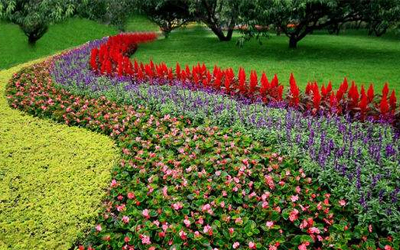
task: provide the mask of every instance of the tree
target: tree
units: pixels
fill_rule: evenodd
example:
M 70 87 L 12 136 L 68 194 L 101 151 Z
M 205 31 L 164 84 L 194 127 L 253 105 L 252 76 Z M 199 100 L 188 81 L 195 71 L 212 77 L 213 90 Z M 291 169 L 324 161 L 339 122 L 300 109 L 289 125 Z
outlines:
M 280 30 L 289 37 L 289 48 L 296 48 L 299 41 L 315 30 L 331 27 L 340 28 L 340 23 L 360 19 L 360 14 L 353 6 L 355 1 L 339 0 L 289 0 L 285 1 L 265 0 L 255 0 L 250 2 L 246 8 L 248 12 L 244 15 L 244 22 L 254 26 L 256 24 L 266 26 L 272 24 L 276 26 Z M 254 34 L 250 32 L 248 35 L 253 36 Z
M 116 27 L 121 31 L 125 31 L 125 25 L 128 18 L 136 9 L 135 1 L 131 0 L 83 0 L 78 9 L 77 12 L 82 17 L 98 21 L 103 23 L 112 25 Z
M 27 37 L 29 44 L 34 45 L 47 31 L 50 24 L 60 21 L 67 17 L 71 16 L 74 12 L 77 4 L 77 0 L 0 0 L 0 19 L 12 22 L 18 25 Z
M 194 19 L 189 12 L 188 2 L 183 0 L 147 0 L 145 1 L 141 0 L 137 0 L 136 6 L 140 12 L 144 13 L 150 20 L 159 26 L 163 33 L 167 39 L 171 31 L 179 27 Z
M 397 25 L 400 20 L 400 0 L 362 0 L 359 7 L 361 10 L 362 16 L 362 20 L 366 22 L 369 30 L 369 34 L 375 34 L 376 36 L 380 36 L 384 34 L 388 29 Z
M 232 37 L 233 32 L 239 16 L 240 10 L 242 4 L 248 1 L 232 0 L 189 0 L 190 4 L 190 9 L 193 14 L 197 20 L 202 22 L 208 26 L 219 39 L 221 41 L 230 41 Z M 226 33 L 225 35 L 223 28 L 226 27 Z

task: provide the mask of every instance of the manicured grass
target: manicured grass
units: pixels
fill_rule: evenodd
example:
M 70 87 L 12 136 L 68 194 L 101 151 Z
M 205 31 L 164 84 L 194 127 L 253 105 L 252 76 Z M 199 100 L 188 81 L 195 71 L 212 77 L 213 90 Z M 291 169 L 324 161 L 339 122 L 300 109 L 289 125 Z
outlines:
M 27 38 L 19 28 L 17 25 L 6 23 L 0 23 L 0 69 L 6 69 L 14 65 L 34 59 L 53 54 L 61 50 L 71 47 L 79 45 L 88 41 L 104 37 L 112 34 L 116 34 L 117 30 L 113 27 L 108 26 L 87 20 L 74 18 L 59 24 L 52 25 L 49 30 L 37 43 L 34 47 L 28 45 Z
M 274 73 L 278 74 L 280 81 L 287 85 L 290 73 L 293 72 L 300 86 L 304 87 L 308 81 L 316 81 L 320 83 L 326 83 L 331 79 L 336 88 L 342 81 L 345 76 L 359 84 L 364 83 L 368 84 L 372 82 L 379 90 L 386 81 L 395 89 L 400 91 L 400 40 L 398 36 L 388 36 L 380 38 L 367 36 L 364 31 L 347 31 L 339 36 L 331 35 L 321 32 L 308 36 L 298 44 L 298 49 L 292 50 L 288 49 L 288 40 L 286 36 L 272 36 L 268 39 L 263 39 L 261 46 L 257 41 L 253 40 L 245 44 L 243 48 L 238 48 L 235 44 L 239 36 L 238 33 L 231 42 L 219 42 L 213 33 L 198 27 L 182 29 L 172 33 L 169 39 L 160 38 L 157 42 L 142 45 L 134 57 L 141 61 L 147 61 L 151 58 L 156 62 L 164 61 L 170 66 L 174 66 L 177 61 L 183 64 L 191 65 L 204 62 L 211 68 L 216 64 L 223 67 L 233 67 L 236 71 L 240 65 L 247 70 L 254 69 L 260 72 L 265 70 L 271 80 Z
M 130 17 L 127 22 L 125 26 L 126 31 L 132 32 L 137 31 L 158 31 L 160 30 L 158 26 L 155 24 L 149 21 L 145 16 L 141 15 L 135 15 L 131 17 Z
M 32 117 L 9 107 L 5 95 L 4 90 L 6 83 L 13 73 L 21 69 L 22 65 L 7 70 L 1 71 L 0 76 L 0 242 L 0 249 L 67 249 L 72 246 L 77 239 L 83 237 L 85 233 L 93 224 L 110 178 L 111 169 L 119 157 L 112 141 L 107 137 L 80 128 L 57 124 L 51 121 Z

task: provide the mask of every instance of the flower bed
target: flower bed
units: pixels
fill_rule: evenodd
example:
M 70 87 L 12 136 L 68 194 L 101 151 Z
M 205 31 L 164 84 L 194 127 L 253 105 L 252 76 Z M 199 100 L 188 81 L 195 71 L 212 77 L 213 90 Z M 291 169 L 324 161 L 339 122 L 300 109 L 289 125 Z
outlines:
M 274 147 L 280 152 L 298 158 L 307 173 L 317 177 L 320 183 L 328 186 L 335 195 L 348 198 L 356 210 L 355 214 L 361 225 L 376 224 L 382 230 L 394 233 L 400 230 L 399 200 L 399 172 L 400 156 L 399 135 L 391 126 L 376 124 L 366 121 L 362 123 L 352 122 L 351 113 L 344 116 L 319 116 L 307 115 L 295 108 L 288 108 L 284 102 L 272 102 L 267 105 L 261 100 L 257 101 L 246 97 L 226 95 L 223 89 L 202 88 L 197 84 L 184 80 L 154 78 L 137 82 L 126 76 L 114 77 L 101 76 L 88 69 L 88 60 L 91 49 L 97 47 L 89 44 L 56 59 L 52 71 L 55 80 L 70 91 L 95 97 L 105 95 L 110 99 L 136 106 L 143 105 L 166 114 L 185 115 L 198 125 L 206 123 L 234 129 L 243 132 L 256 139 Z M 157 67 L 150 64 L 147 68 Z M 89 77 L 85 78 L 87 72 Z M 370 97 L 372 92 L 368 91 Z
M 272 152 L 263 144 L 243 134 L 211 126 L 196 126 L 188 118 L 165 115 L 139 107 L 128 106 L 111 101 L 103 96 L 95 99 L 82 95 L 76 95 L 54 85 L 50 76 L 48 63 L 25 70 L 24 74 L 15 75 L 6 91 L 11 106 L 41 117 L 49 117 L 63 123 L 80 126 L 109 135 L 115 139 L 122 152 L 121 163 L 115 166 L 103 213 L 81 249 L 167 249 L 238 249 L 318 249 L 325 248 L 347 249 L 373 248 L 398 249 L 398 242 L 390 237 L 384 237 L 375 226 L 366 227 L 358 226 L 352 215 L 355 209 L 344 200 L 332 195 L 316 181 L 308 177 L 295 161 Z
M 135 60 L 133 66 L 128 57 L 135 51 L 138 42 L 154 40 L 155 35 L 145 34 L 134 35 L 129 34 L 111 37 L 109 42 L 102 45 L 99 49 L 95 47 L 91 49 L 90 65 L 92 70 L 103 75 L 123 77 L 127 76 L 137 82 L 151 82 L 155 80 L 159 83 L 173 84 L 176 79 L 185 84 L 189 84 L 202 89 L 214 89 L 239 98 L 247 98 L 252 101 L 261 100 L 265 103 L 284 102 L 286 106 L 290 106 L 302 111 L 310 111 L 314 114 L 339 115 L 349 115 L 353 118 L 363 120 L 370 118 L 379 121 L 385 121 L 396 125 L 400 119 L 400 115 L 397 109 L 397 98 L 394 90 L 390 91 L 387 83 L 383 88 L 381 95 L 374 92 L 374 88 L 371 83 L 367 91 L 364 86 L 358 87 L 353 81 L 350 87 L 346 77 L 335 94 L 330 82 L 326 87 L 323 83 L 321 87 L 315 82 L 307 84 L 305 91 L 301 94 L 292 73 L 289 80 L 290 88 L 285 95 L 283 85 L 280 84 L 276 75 L 269 81 L 265 73 L 261 74 L 260 81 L 256 72 L 252 70 L 247 81 L 245 69 L 240 68 L 236 78 L 232 68 L 225 69 L 215 66 L 212 72 L 203 64 L 198 64 L 190 68 L 187 64 L 183 69 L 178 62 L 175 68 L 169 67 L 164 63 L 156 65 L 151 61 L 147 64 L 139 63 Z

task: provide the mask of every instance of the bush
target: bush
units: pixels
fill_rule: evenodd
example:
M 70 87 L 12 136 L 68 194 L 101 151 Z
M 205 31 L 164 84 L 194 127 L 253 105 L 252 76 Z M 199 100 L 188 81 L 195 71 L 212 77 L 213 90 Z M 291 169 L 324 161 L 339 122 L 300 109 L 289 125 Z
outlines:
M 0 152 L 0 249 L 68 249 L 80 238 L 84 237 L 97 215 L 107 182 L 110 178 L 110 171 L 118 156 L 111 140 L 95 133 L 76 128 L 72 128 L 49 121 L 30 117 L 8 107 L 4 94 L 5 83 L 21 66 L 0 72 L 0 133 L 1 137 Z

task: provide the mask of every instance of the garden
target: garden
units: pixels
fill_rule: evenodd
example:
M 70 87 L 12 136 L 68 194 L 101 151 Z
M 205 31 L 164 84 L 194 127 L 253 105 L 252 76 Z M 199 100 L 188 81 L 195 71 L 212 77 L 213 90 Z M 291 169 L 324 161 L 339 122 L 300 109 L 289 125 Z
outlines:
M 1 48 L 0 95 L 0 249 L 150 249 L 299 249 L 400 249 L 400 109 L 398 94 L 400 48 L 399 43 L 400 5 L 395 1 L 365 3 L 361 1 L 253 1 L 196 1 L 182 0 L 101 2 L 43 1 L 40 6 L 31 1 L 0 1 L 0 29 L 8 32 L 7 38 L 0 38 L 0 44 L 9 44 L 9 50 Z M 66 30 L 71 39 L 59 39 Z M 29 39 L 25 42 L 18 26 Z M 40 22 L 31 21 L 39 16 Z M 16 51 L 27 52 L 20 56 Z

